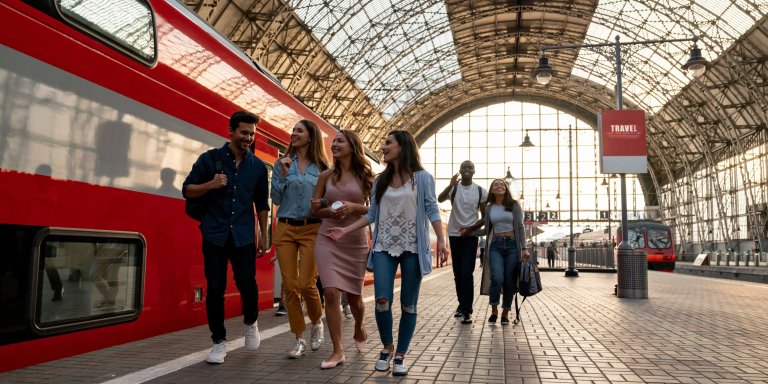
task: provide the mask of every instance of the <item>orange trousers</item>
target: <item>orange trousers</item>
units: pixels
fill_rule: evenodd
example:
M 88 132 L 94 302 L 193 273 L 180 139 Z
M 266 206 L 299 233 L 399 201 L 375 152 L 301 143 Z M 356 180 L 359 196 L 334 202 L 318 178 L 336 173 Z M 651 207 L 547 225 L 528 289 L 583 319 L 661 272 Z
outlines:
M 316 284 L 318 275 L 315 259 L 315 244 L 320 224 L 309 224 L 301 226 L 294 226 L 278 221 L 274 236 L 274 244 L 280 268 L 284 293 L 284 302 L 288 312 L 288 316 L 291 332 L 295 334 L 303 334 L 306 328 L 301 303 L 302 299 L 307 309 L 307 314 L 313 324 L 319 322 L 322 315 L 322 304 Z

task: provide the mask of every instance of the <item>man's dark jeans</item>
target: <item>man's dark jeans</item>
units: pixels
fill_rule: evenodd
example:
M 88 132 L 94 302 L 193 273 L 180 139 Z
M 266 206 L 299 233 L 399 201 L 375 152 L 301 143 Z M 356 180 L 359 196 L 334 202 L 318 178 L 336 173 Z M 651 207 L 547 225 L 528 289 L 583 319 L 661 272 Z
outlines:
M 475 267 L 478 242 L 478 237 L 474 236 L 468 236 L 464 237 L 456 236 L 449 236 L 449 242 L 451 250 L 452 265 L 453 269 L 457 296 L 459 303 L 459 310 L 463 313 L 471 314 L 474 295 L 474 286 L 473 275 Z
M 226 339 L 226 330 L 224 324 L 224 295 L 227 283 L 227 263 L 231 262 L 236 285 L 240 293 L 244 318 L 244 324 L 252 324 L 258 319 L 258 290 L 255 277 L 256 246 L 252 243 L 242 247 L 235 247 L 231 234 L 223 248 L 203 239 L 204 269 L 208 287 L 206 298 L 206 309 L 209 328 L 212 333 L 211 338 L 215 344 Z

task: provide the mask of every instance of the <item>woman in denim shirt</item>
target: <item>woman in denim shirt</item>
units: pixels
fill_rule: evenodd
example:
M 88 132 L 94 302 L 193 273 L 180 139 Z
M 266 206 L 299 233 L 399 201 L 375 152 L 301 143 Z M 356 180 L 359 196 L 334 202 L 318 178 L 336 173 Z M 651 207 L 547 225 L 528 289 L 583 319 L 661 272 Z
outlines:
M 472 226 L 461 229 L 462 232 L 473 231 L 484 225 L 488 234 L 488 264 L 485 268 L 490 268 L 490 275 L 491 281 L 489 295 L 489 302 L 492 307 L 492 315 L 488 318 L 488 323 L 495 324 L 498 318 L 498 306 L 503 286 L 504 295 L 502 303 L 501 324 L 505 325 L 509 324 L 508 314 L 511 308 L 513 298 L 517 290 L 516 281 L 517 283 L 516 269 L 520 262 L 520 255 L 525 258 L 529 258 L 529 253 L 526 247 L 525 231 L 522 218 L 522 211 L 519 203 L 512 198 L 507 183 L 500 179 L 495 179 L 491 184 L 489 191 L 488 199 L 485 204 L 484 217 Z
M 431 224 L 437 236 L 437 251 L 442 261 L 447 258 L 448 252 L 434 189 L 434 178 L 421 166 L 416 144 L 411 134 L 405 131 L 396 130 L 389 133 L 382 148 L 383 160 L 387 165 L 386 169 L 378 176 L 373 185 L 373 194 L 368 214 L 348 226 L 329 229 L 328 234 L 333 239 L 340 239 L 349 233 L 364 227 L 370 223 L 376 223 L 373 238 L 373 248 L 368 260 L 368 268 L 374 271 L 374 287 L 376 300 L 375 315 L 380 337 L 384 346 L 374 366 L 377 371 L 388 371 L 394 354 L 393 376 L 407 375 L 408 370 L 403 359 L 415 331 L 418 295 L 422 278 L 432 270 L 429 236 L 429 225 Z M 402 312 L 396 350 L 393 341 L 393 324 L 392 307 L 394 279 L 399 264 L 401 271 L 401 293 L 400 297 Z
M 316 286 L 317 276 L 314 247 L 321 220 L 310 216 L 310 200 L 313 196 L 320 173 L 328 168 L 328 164 L 321 133 L 316 124 L 307 120 L 301 120 L 294 126 L 286 155 L 276 161 L 273 171 L 271 196 L 273 204 L 278 206 L 274 243 L 280 268 L 287 310 L 291 332 L 296 336 L 294 347 L 288 354 L 288 358 L 299 358 L 306 353 L 306 342 L 303 336 L 305 329 L 304 315 L 301 304 L 302 298 L 312 325 L 310 347 L 313 351 L 319 349 L 324 339 L 321 300 Z

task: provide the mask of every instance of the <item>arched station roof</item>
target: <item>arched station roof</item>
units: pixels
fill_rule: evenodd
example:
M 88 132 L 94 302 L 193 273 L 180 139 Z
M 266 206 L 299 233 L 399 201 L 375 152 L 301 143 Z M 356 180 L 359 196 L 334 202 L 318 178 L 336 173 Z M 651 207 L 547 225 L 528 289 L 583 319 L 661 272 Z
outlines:
M 681 69 L 693 44 L 685 42 L 626 46 L 622 49 L 624 107 L 647 110 L 650 178 L 656 186 L 664 185 L 704 167 L 714 167 L 718 161 L 765 140 L 768 111 L 767 85 L 768 73 L 768 1 L 764 0 L 412 0 L 183 0 L 186 4 L 280 79 L 284 87 L 332 123 L 360 133 L 367 145 L 376 149 L 389 129 L 407 129 L 422 143 L 444 124 L 474 108 L 506 100 L 537 102 L 564 110 L 586 121 L 595 122 L 598 111 L 616 108 L 614 48 L 547 51 L 549 62 L 558 73 L 546 87 L 531 78 L 542 46 L 607 43 L 619 35 L 622 42 L 699 37 L 698 45 L 711 64 L 706 74 L 694 80 Z

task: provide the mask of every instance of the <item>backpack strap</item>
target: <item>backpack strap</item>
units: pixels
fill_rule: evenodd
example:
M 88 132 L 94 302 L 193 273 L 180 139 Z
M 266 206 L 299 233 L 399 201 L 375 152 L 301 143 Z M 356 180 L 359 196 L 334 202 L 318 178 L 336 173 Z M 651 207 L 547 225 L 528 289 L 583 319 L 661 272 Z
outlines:
M 482 189 L 480 185 L 477 185 L 478 194 L 478 198 L 477 209 L 480 209 L 482 202 Z M 451 198 L 451 203 L 453 204 L 457 190 L 458 185 L 454 186 L 450 196 Z
M 214 164 L 215 173 L 221 173 L 223 170 L 223 162 L 219 148 L 213 148 L 208 151 L 211 156 L 213 160 Z

